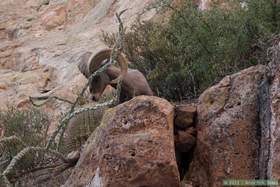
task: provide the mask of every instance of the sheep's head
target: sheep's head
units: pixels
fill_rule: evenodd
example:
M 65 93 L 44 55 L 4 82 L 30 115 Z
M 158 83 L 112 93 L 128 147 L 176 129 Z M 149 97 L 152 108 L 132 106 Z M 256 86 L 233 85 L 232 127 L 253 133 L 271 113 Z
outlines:
M 97 101 L 100 97 L 105 89 L 107 85 L 109 85 L 111 81 L 110 80 L 109 76 L 105 73 L 102 73 L 93 78 L 89 85 L 89 89 L 91 94 L 92 94 L 92 100 Z
M 109 75 L 106 70 L 95 77 L 92 80 L 89 85 L 90 92 L 92 95 L 92 99 L 94 100 L 98 100 L 102 94 L 107 85 L 111 84 L 115 84 L 119 78 L 123 77 L 127 72 L 128 68 L 128 61 L 125 56 L 124 54 L 120 53 L 117 58 L 117 61 L 120 67 L 120 73 L 119 73 L 117 78 L 113 79 L 112 76 Z M 88 61 L 84 60 L 84 59 L 80 62 L 79 66 L 79 70 L 89 79 L 90 75 L 96 71 L 103 65 L 109 61 L 112 51 L 112 49 L 105 49 L 90 57 Z M 88 60 L 88 55 L 87 58 Z

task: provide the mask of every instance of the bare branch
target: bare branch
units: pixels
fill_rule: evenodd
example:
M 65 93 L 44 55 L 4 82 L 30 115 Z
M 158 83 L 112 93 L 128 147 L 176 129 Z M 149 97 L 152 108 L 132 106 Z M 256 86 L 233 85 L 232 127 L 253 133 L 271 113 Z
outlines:
M 113 48 L 111 56 L 110 61 L 103 66 L 95 72 L 89 77 L 88 81 L 75 101 L 71 107 L 69 111 L 62 120 L 59 125 L 50 138 L 48 142 L 46 147 L 47 149 L 51 146 L 58 134 L 60 134 L 59 137 L 59 141 L 57 145 L 57 149 L 59 149 L 66 128 L 71 118 L 72 118 L 83 111 L 83 110 L 83 109 L 78 112 L 75 112 L 75 108 L 80 99 L 84 94 L 87 88 L 92 81 L 92 79 L 104 71 L 105 71 L 108 66 L 116 63 L 116 60 L 123 47 L 124 29 L 123 24 L 120 16 L 128 10 L 126 9 L 116 14 L 119 24 L 119 30 L 116 42 Z M 84 111 L 95 110 L 96 110 L 101 107 L 109 106 L 111 107 L 119 103 L 119 100 L 121 89 L 122 76 L 118 81 L 117 91 L 117 95 L 116 98 L 110 101 L 100 104 L 96 105 L 96 107 L 88 108 L 84 110 Z
M 37 107 L 39 107 L 45 104 L 45 102 L 50 101 L 48 100 L 54 99 L 65 102 L 69 104 L 73 105 L 74 103 L 66 99 L 55 96 L 43 96 L 33 97 L 35 96 L 31 97 L 30 95 L 29 99 L 32 104 L 33 105 Z M 41 104 L 37 104 L 36 105 L 35 100 L 44 100 L 46 101 Z

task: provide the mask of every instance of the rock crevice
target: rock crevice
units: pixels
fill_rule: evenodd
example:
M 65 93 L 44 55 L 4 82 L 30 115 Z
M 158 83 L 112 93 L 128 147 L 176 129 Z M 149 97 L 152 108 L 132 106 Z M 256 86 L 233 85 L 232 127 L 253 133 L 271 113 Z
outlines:
M 271 122 L 272 118 L 270 94 L 270 84 L 266 77 L 264 79 L 260 85 L 259 90 L 258 100 L 259 116 L 259 124 L 258 122 L 259 128 L 259 170 L 258 168 L 259 174 L 259 178 L 262 179 L 267 179 L 269 176 L 269 162 L 271 155 Z

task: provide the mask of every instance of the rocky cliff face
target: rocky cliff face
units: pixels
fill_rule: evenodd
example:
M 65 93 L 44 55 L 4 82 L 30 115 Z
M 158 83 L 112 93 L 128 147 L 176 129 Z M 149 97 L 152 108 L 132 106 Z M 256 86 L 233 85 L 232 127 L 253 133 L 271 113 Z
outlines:
M 137 15 L 143 12 L 144 8 L 154 1 L 152 0 L 136 1 L 120 0 L 122 1 L 106 0 L 70 0 L 66 1 L 62 0 L 29 0 L 25 1 L 17 0 L 5 0 L 0 2 L 0 100 L 0 109 L 5 110 L 7 106 L 30 107 L 29 96 L 37 96 L 43 93 L 65 98 L 71 101 L 75 99 L 86 81 L 82 74 L 78 70 L 77 65 L 81 57 L 85 52 L 90 51 L 94 53 L 105 47 L 101 38 L 102 31 L 109 32 L 115 32 L 118 26 L 114 13 L 128 9 L 122 18 L 127 27 L 136 19 Z M 42 108 L 46 113 L 51 114 L 52 124 L 51 129 L 53 129 L 60 114 L 70 107 L 66 104 L 55 100 Z M 143 14 L 141 19 L 149 19 L 154 15 L 155 11 L 151 10 Z

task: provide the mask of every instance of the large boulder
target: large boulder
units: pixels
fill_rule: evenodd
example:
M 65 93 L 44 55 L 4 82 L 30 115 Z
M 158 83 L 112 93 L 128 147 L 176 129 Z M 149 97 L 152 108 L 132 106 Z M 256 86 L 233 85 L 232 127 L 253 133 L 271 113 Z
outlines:
M 163 99 L 156 97 L 140 96 L 109 110 L 105 113 L 101 124 L 95 132 L 90 137 L 82 153 L 79 161 L 74 169 L 65 186 L 101 186 L 105 187 L 146 186 L 160 187 L 179 186 L 180 179 L 175 156 L 173 128 L 174 108 L 170 103 Z
M 233 75 L 225 77 L 220 83 L 208 89 L 200 96 L 197 111 L 198 121 L 196 125 L 197 135 L 197 141 L 193 160 L 190 167 L 189 172 L 186 176 L 186 180 L 191 180 L 194 186 L 211 187 L 222 186 L 223 179 L 254 179 L 259 177 L 259 152 L 261 133 L 261 129 L 259 121 L 259 106 L 258 102 L 259 94 L 259 87 L 262 81 L 266 71 L 265 66 L 259 65 L 247 69 Z

